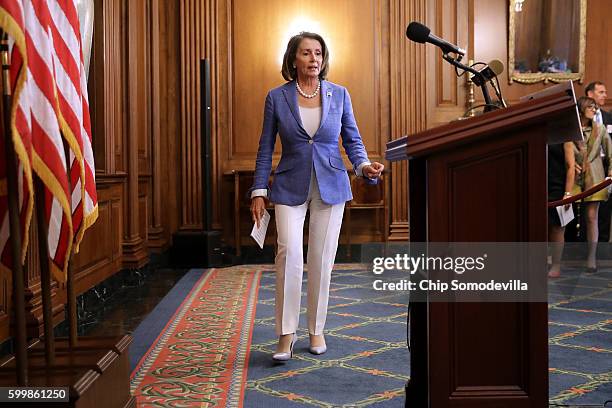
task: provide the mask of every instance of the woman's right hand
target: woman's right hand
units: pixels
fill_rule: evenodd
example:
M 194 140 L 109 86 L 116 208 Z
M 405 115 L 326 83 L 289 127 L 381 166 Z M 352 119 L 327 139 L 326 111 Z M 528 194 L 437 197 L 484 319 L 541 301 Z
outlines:
M 251 208 L 250 206 L 253 221 L 259 229 L 260 221 L 264 215 L 265 209 L 265 200 L 263 196 L 259 196 L 252 198 L 251 203 Z

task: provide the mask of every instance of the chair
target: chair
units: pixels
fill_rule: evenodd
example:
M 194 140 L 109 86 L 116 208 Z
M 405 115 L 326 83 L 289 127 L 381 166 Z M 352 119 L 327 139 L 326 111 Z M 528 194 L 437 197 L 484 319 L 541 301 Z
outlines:
M 347 256 L 350 258 L 352 254 L 351 246 L 352 226 L 352 212 L 355 210 L 375 210 L 375 224 L 377 228 L 376 232 L 377 236 L 382 234 L 383 242 L 386 242 L 388 237 L 388 209 L 389 198 L 387 197 L 389 190 L 388 186 L 390 174 L 386 169 L 377 184 L 367 184 L 363 178 L 355 176 L 352 171 L 348 171 L 351 179 L 351 187 L 353 194 L 353 199 L 346 204 L 345 209 L 346 216 L 345 219 L 345 228 L 347 251 Z M 380 229 L 381 223 L 381 211 L 383 214 L 383 220 L 382 230 Z

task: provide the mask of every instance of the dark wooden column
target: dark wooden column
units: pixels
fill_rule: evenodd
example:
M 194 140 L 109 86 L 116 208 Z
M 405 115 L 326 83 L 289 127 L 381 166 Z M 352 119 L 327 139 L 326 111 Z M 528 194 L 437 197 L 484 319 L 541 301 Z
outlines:
M 390 58 L 391 72 L 396 74 L 391 75 L 391 124 L 390 133 L 392 139 L 405 135 L 411 135 L 426 128 L 426 80 L 425 47 L 407 40 L 405 36 L 397 34 L 404 32 L 408 23 L 413 20 L 426 22 L 427 0 L 417 0 L 408 2 L 397 0 L 392 0 L 390 4 Z M 391 222 L 389 232 L 389 241 L 409 240 L 408 205 L 408 162 L 402 161 L 391 164 L 392 175 L 391 198 Z
M 161 151 L 161 121 L 160 114 L 161 110 L 160 89 L 160 66 L 161 62 L 160 57 L 160 20 L 164 16 L 160 16 L 159 0 L 150 0 L 148 9 L 150 45 L 150 99 L 150 141 L 151 149 L 152 189 L 151 206 L 152 212 L 148 226 L 148 247 L 160 250 L 166 246 L 167 242 L 165 238 L 162 218 L 161 175 L 161 162 L 162 158 Z
M 182 105 L 180 138 L 181 142 L 181 207 L 180 230 L 191 231 L 198 231 L 202 229 L 203 225 L 201 166 L 201 138 L 200 103 L 201 103 L 199 66 L 202 55 L 201 49 L 202 35 L 202 2 L 198 0 L 182 0 L 180 4 L 181 28 L 181 92 Z
M 213 1 L 180 0 L 180 58 L 181 80 L 180 89 L 181 111 L 179 168 L 180 212 L 178 230 L 173 237 L 173 248 L 174 260 L 183 264 L 198 265 L 209 265 L 213 251 L 220 253 L 220 232 L 205 230 L 208 223 L 214 228 L 220 226 L 213 221 L 217 219 L 219 196 L 218 191 L 218 183 L 214 182 L 218 173 L 216 163 L 216 137 L 211 137 L 212 152 L 211 153 L 212 182 L 208 184 L 203 179 L 204 134 L 205 124 L 202 117 L 202 107 L 206 97 L 202 94 L 201 87 L 204 80 L 201 76 L 201 62 L 203 58 L 211 58 L 211 54 L 216 47 L 213 35 L 216 29 L 214 23 L 217 11 Z M 216 134 L 215 112 L 218 107 L 214 100 L 216 96 L 215 78 L 216 66 L 213 59 L 211 63 L 211 95 L 213 109 L 211 131 Z M 204 188 L 212 188 L 212 199 L 210 203 L 205 202 Z M 211 207 L 212 220 L 205 220 L 205 209 L 207 205 Z
M 140 204 L 139 187 L 139 139 L 144 138 L 148 129 L 146 125 L 146 92 L 145 49 L 140 37 L 144 32 L 144 22 L 146 18 L 144 0 L 125 1 L 127 24 L 127 59 L 130 63 L 126 65 L 127 75 L 127 120 L 125 137 L 127 176 L 126 212 L 125 235 L 123 245 L 124 258 L 123 263 L 126 268 L 137 268 L 145 264 L 148 259 L 146 248 L 146 228 L 143 237 L 140 225 L 142 208 Z

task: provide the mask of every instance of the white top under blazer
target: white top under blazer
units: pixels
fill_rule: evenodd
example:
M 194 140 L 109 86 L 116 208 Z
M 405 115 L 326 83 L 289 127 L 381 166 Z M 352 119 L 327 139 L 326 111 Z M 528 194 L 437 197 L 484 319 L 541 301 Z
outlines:
M 301 120 L 304 129 L 310 137 L 312 139 L 320 127 L 322 110 L 322 106 L 316 107 L 304 107 L 298 105 Z M 257 189 L 252 191 L 251 198 L 259 196 L 267 197 L 267 189 Z M 313 166 L 309 189 L 311 192 L 316 185 L 316 174 L 314 171 L 314 165 Z M 370 165 L 369 161 L 360 164 L 356 172 L 357 176 L 362 176 L 362 168 L 366 165 Z

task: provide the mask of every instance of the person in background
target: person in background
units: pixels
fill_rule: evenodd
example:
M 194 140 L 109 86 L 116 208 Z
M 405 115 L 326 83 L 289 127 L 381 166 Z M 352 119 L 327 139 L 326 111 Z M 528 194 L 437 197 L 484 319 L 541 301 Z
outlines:
M 562 144 L 548 145 L 548 201 L 556 201 L 570 197 L 575 180 L 575 165 L 574 146 L 573 142 L 566 142 Z M 565 227 L 561 226 L 561 222 L 556 208 L 549 208 L 548 212 L 549 232 L 548 239 L 551 245 L 552 264 L 547 275 L 551 278 L 559 278 L 561 269 L 561 261 L 564 244 Z
M 585 95 L 593 99 L 597 105 L 597 110 L 594 117 L 595 122 L 605 127 L 609 135 L 612 133 L 612 113 L 608 112 L 603 109 L 606 103 L 607 95 L 607 90 L 605 84 L 600 81 L 592 81 L 585 88 Z M 612 203 L 608 200 L 600 204 L 598 221 L 599 233 L 599 242 L 612 242 L 612 234 L 611 232 L 612 226 L 610 222 L 612 210 Z
M 604 83 L 600 81 L 595 81 L 588 84 L 585 89 L 585 95 L 590 98 L 594 100 L 597 106 L 597 110 L 594 117 L 594 121 L 599 124 L 605 126 L 612 125 L 612 113 L 606 111 L 602 108 L 605 106 L 607 97 L 607 91 L 606 87 Z
M 260 139 L 253 185 L 250 190 L 252 218 L 258 226 L 265 209 L 265 197 L 274 203 L 277 234 L 275 317 L 276 321 L 276 333 L 279 337 L 277 349 L 272 358 L 277 361 L 288 361 L 292 356 L 299 319 L 303 269 L 303 231 L 306 212 L 310 211 L 307 261 L 308 265 L 307 316 L 310 345 L 309 351 L 313 354 L 323 354 L 327 349 L 323 333 L 326 320 L 330 281 L 339 238 L 345 202 L 352 199 L 350 182 L 338 145 L 339 137 L 356 174 L 374 180 L 379 178 L 384 168 L 383 164 L 369 161 L 355 119 L 349 94 L 345 88 L 327 81 L 329 54 L 323 38 L 316 33 L 302 32 L 289 40 L 283 59 L 282 74 L 287 83 L 270 91 L 266 98 L 262 133 Z M 270 190 L 268 184 L 277 133 L 282 143 L 282 153 Z
M 608 169 L 606 175 L 601 154 L 602 150 L 609 162 L 612 158 L 612 142 L 604 127 L 595 122 L 594 118 L 598 107 L 594 99 L 587 97 L 581 97 L 577 100 L 584 141 L 575 142 L 573 147 L 577 174 L 571 194 L 576 195 L 601 182 L 607 176 L 611 176 L 612 168 Z M 585 210 L 586 237 L 588 245 L 587 272 L 591 273 L 596 272 L 596 253 L 598 238 L 598 213 L 600 202 L 608 200 L 608 189 L 602 189 L 582 200 Z

